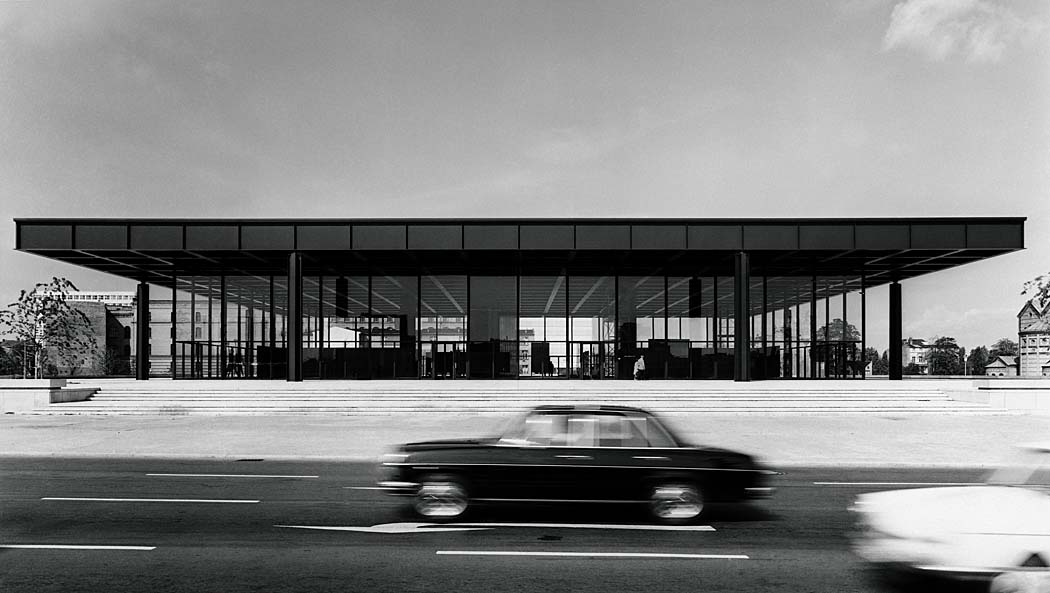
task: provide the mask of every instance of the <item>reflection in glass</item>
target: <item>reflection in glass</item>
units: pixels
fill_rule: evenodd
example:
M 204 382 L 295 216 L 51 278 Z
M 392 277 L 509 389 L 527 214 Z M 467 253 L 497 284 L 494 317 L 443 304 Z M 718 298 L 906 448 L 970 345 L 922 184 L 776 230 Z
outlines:
M 432 378 L 461 378 L 467 376 L 467 278 L 464 274 L 443 276 L 423 276 L 420 280 L 420 331 L 419 336 L 421 343 L 420 376 Z
M 567 376 L 566 342 L 567 338 L 566 298 L 567 290 L 564 276 L 545 277 L 521 276 L 520 281 L 519 316 L 520 361 L 519 366 L 519 376 L 540 377 Z
M 470 280 L 470 316 L 469 331 L 470 335 L 469 358 L 470 377 L 477 378 L 514 377 L 517 370 L 517 300 L 517 278 L 512 276 L 472 276 Z
M 616 349 L 616 301 L 615 276 L 597 277 L 569 277 L 568 309 L 570 332 L 569 357 L 569 376 L 579 378 L 612 378 L 617 376 Z

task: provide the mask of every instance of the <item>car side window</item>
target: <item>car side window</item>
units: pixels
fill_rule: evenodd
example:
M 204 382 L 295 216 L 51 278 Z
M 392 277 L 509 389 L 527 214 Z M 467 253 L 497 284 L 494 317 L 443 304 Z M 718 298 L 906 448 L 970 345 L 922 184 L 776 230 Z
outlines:
M 649 442 L 643 431 L 639 429 L 638 425 L 622 415 L 604 415 L 599 417 L 599 446 L 606 447 L 620 447 L 639 448 L 650 447 Z
M 678 446 L 675 441 L 659 422 L 654 417 L 636 417 L 632 416 L 627 419 L 635 429 L 640 433 L 647 443 L 645 446 L 656 448 L 674 448 Z
M 565 414 L 532 413 L 524 416 L 519 425 L 506 433 L 500 438 L 500 443 L 505 445 L 522 446 L 549 446 L 563 440 L 567 422 Z
M 597 442 L 597 419 L 594 415 L 572 414 L 564 416 L 566 423 L 562 426 L 563 430 L 555 434 L 554 440 L 550 443 L 554 446 L 577 447 L 595 447 Z

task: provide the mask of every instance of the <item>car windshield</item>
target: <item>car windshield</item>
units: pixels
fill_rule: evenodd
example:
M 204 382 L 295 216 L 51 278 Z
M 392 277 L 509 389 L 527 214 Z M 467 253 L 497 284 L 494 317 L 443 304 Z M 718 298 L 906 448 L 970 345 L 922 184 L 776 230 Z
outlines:
M 655 418 L 645 415 L 614 412 L 593 412 L 566 410 L 549 411 L 539 410 L 520 415 L 509 421 L 499 440 L 500 444 L 522 446 L 656 448 L 672 448 L 677 446 L 675 440 Z
M 1050 446 L 1040 445 L 1020 446 L 1011 460 L 995 469 L 986 476 L 985 483 L 992 485 L 1019 486 L 1043 488 L 1050 488 Z

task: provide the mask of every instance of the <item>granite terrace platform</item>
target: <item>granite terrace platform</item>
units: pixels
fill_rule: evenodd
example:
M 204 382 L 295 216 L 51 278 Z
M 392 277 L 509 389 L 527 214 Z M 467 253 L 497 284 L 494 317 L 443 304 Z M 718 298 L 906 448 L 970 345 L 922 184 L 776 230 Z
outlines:
M 33 406 L 12 411 L 31 414 L 226 415 L 378 415 L 433 413 L 458 414 L 502 414 L 545 404 L 602 404 L 636 406 L 663 413 L 810 414 L 843 413 L 852 414 L 875 413 L 1004 414 L 1021 411 L 1050 412 L 1050 381 L 1025 382 L 961 379 L 818 381 L 739 382 L 510 380 L 432 381 L 308 381 L 297 383 L 277 381 L 204 381 L 156 379 L 137 381 L 126 379 L 72 379 L 54 393 L 50 401 L 37 397 Z M 1014 405 L 1019 393 L 1024 405 Z

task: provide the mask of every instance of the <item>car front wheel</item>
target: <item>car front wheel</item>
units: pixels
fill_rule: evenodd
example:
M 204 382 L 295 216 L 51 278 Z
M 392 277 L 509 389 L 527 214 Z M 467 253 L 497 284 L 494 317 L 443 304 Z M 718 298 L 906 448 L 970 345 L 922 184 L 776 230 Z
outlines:
M 661 522 L 670 523 L 684 523 L 696 519 L 704 512 L 704 500 L 701 490 L 692 484 L 678 483 L 659 484 L 651 489 L 649 503 L 649 511 L 653 518 Z
M 427 476 L 421 482 L 416 494 L 413 506 L 416 513 L 422 517 L 430 519 L 441 519 L 448 520 L 460 517 L 465 514 L 470 504 L 468 493 L 466 488 L 462 481 L 453 476 Z

